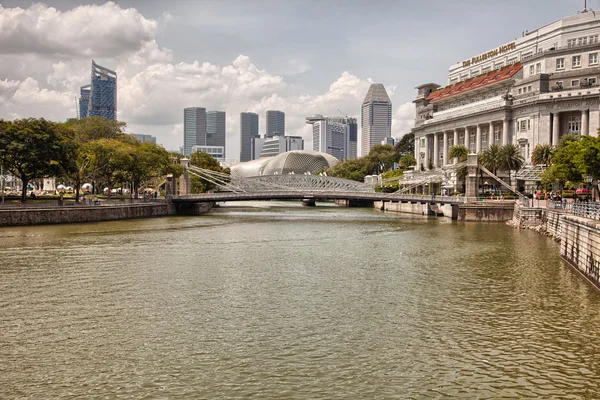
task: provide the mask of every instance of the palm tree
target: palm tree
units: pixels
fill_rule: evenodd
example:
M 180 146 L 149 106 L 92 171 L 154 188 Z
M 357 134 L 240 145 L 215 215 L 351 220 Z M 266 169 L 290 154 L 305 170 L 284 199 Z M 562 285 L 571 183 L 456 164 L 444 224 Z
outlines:
M 508 171 L 508 184 L 511 185 L 511 171 L 516 171 L 520 170 L 524 163 L 524 159 L 520 152 L 519 146 L 512 144 L 508 144 L 500 147 L 499 156 L 500 163 L 498 168 L 500 169 Z
M 449 149 L 448 158 L 457 158 L 458 162 L 461 163 L 466 162 L 468 157 L 469 152 L 468 148 L 463 145 L 457 145 L 453 146 Z M 468 169 L 466 165 L 456 171 L 458 180 L 462 181 L 464 188 L 465 186 L 465 181 L 468 174 Z
M 531 159 L 532 165 L 543 165 L 548 166 L 551 164 L 551 160 L 553 155 L 553 146 L 549 144 L 542 144 L 536 146 L 532 153 Z
M 484 167 L 497 176 L 497 172 L 501 167 L 500 148 L 501 147 L 495 144 L 492 144 L 485 150 L 478 155 L 478 163 Z M 483 179 L 483 171 L 480 170 L 481 174 L 481 178 Z M 494 183 L 494 189 L 496 186 Z
M 459 163 L 467 161 L 467 157 L 469 153 L 469 151 L 466 146 L 462 145 L 454 145 L 456 146 L 452 146 L 449 150 L 448 157 L 451 158 L 457 158 Z
M 498 170 L 501 166 L 501 155 L 500 146 L 493 144 L 488 147 L 484 152 L 480 153 L 478 159 L 479 163 L 496 175 Z

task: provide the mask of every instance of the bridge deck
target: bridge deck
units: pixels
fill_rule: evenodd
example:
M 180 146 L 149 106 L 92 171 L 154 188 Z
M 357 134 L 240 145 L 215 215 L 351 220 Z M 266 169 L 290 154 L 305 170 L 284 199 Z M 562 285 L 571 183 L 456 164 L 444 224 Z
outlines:
M 467 199 L 454 196 L 437 196 L 433 197 L 429 195 L 415 195 L 388 193 L 379 193 L 336 191 L 304 191 L 283 191 L 249 192 L 238 193 L 230 192 L 223 192 L 183 195 L 178 196 L 173 198 L 173 202 L 178 203 L 213 202 L 241 201 L 260 200 L 293 199 L 312 199 L 337 200 L 387 201 L 444 204 L 458 204 L 465 203 Z

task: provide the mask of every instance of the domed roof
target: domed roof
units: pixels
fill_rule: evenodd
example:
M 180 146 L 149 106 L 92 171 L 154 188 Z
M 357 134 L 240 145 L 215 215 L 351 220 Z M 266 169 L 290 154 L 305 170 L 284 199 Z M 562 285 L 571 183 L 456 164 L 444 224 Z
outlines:
M 278 175 L 314 173 L 335 166 L 339 161 L 337 158 L 325 153 L 303 150 L 293 150 L 295 151 L 285 152 L 273 157 L 263 158 L 247 162 L 237 164 L 231 168 L 231 174 L 233 178 L 239 178 L 264 175 Z

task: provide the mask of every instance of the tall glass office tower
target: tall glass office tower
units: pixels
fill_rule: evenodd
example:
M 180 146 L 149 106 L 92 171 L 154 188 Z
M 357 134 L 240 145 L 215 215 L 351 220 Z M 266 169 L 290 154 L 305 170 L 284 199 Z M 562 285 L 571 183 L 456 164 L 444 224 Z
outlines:
M 84 118 L 88 116 L 88 110 L 90 94 L 90 85 L 85 85 L 80 88 L 79 111 L 78 117 L 80 118 Z
M 391 136 L 392 109 L 392 105 L 388 95 L 383 85 L 379 83 L 373 83 L 370 87 L 362 105 L 361 116 L 361 123 L 362 127 L 361 136 L 361 156 L 367 155 L 372 147 L 377 144 L 381 144 L 384 139 Z
M 198 143 L 210 146 L 224 146 L 224 153 L 226 156 L 226 115 L 225 111 L 206 111 L 206 143 Z
M 113 120 L 117 119 L 117 73 L 97 64 L 92 59 L 91 84 L 80 87 L 79 112 L 79 118 L 84 118 L 88 116 L 101 116 Z
M 190 156 L 193 146 L 200 145 L 206 145 L 207 127 L 207 114 L 205 108 L 197 107 L 184 108 L 184 156 Z
M 265 138 L 270 138 L 276 135 L 285 135 L 285 113 L 281 111 L 275 110 L 268 110 L 266 113 L 266 127 Z
M 259 118 L 258 114 L 247 112 L 242 112 L 240 115 L 240 157 L 239 161 L 243 162 L 252 160 L 252 138 L 260 138 L 259 131 Z

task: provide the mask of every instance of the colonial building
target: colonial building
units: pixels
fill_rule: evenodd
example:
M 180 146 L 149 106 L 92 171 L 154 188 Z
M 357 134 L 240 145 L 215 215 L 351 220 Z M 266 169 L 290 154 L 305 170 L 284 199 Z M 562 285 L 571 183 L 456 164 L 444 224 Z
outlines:
M 526 163 L 530 163 L 532 150 L 539 144 L 556 145 L 561 137 L 567 134 L 596 135 L 600 124 L 600 88 L 598 81 L 600 74 L 599 55 L 600 13 L 585 10 L 580 13 L 557 21 L 535 30 L 524 33 L 523 37 L 449 67 L 447 87 L 431 83 L 417 86 L 415 132 L 415 157 L 417 161 L 417 171 L 438 168 L 451 163 L 447 153 L 453 145 L 464 145 L 476 154 L 485 150 L 492 144 L 518 144 Z

